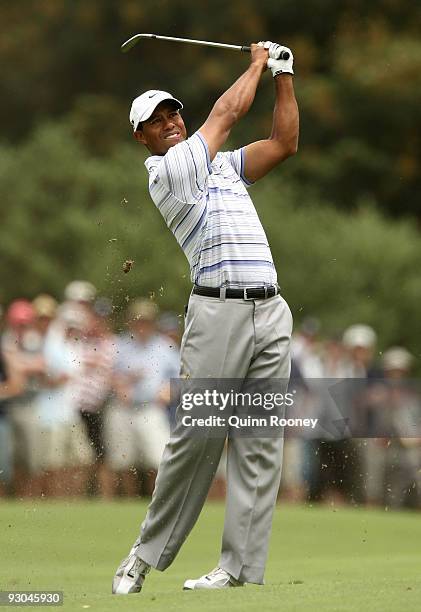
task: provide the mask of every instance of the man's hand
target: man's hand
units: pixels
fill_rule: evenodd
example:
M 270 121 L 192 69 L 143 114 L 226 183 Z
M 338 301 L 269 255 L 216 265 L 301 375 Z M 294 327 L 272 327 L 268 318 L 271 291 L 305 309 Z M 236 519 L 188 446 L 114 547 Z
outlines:
M 251 63 L 259 65 L 263 73 L 267 68 L 267 63 L 270 56 L 268 50 L 263 47 L 264 43 L 260 43 L 256 44 L 251 44 Z
M 273 77 L 276 77 L 277 75 L 286 73 L 294 75 L 293 66 L 293 62 L 294 58 L 292 52 L 289 48 L 279 45 L 270 41 L 267 41 L 258 45 L 263 44 L 266 49 L 268 49 L 269 57 L 267 61 L 267 67 L 271 69 Z M 288 60 L 276 59 L 282 51 L 286 51 L 290 54 Z

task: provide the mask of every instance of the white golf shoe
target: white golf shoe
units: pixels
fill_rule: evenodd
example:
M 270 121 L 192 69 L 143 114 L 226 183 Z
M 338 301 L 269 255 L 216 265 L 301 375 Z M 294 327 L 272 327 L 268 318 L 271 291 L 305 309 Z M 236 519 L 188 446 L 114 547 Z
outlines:
M 135 542 L 127 557 L 123 560 L 117 570 L 113 580 L 112 589 L 112 594 L 126 594 L 137 593 L 141 591 L 146 576 L 152 567 L 136 556 L 136 551 L 140 543 L 139 537 Z
M 245 584 L 235 579 L 227 572 L 221 568 L 217 567 L 208 574 L 196 579 L 185 580 L 183 590 L 210 589 L 218 589 L 242 586 Z

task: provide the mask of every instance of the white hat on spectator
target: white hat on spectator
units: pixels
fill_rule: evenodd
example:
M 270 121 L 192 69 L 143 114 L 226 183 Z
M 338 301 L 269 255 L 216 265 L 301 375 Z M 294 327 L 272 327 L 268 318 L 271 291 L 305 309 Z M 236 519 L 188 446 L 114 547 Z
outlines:
M 388 349 L 384 354 L 382 360 L 383 366 L 385 370 L 409 370 L 411 366 L 413 361 L 413 357 L 411 353 L 406 349 L 402 347 L 396 346 Z
M 87 281 L 82 281 L 76 280 L 71 282 L 67 285 L 65 289 L 64 294 L 66 300 L 85 302 L 91 302 L 95 299 L 97 291 L 94 285 Z
M 374 330 L 370 326 L 363 324 L 357 324 L 353 325 L 346 329 L 343 335 L 343 344 L 348 348 L 354 348 L 358 347 L 367 348 L 373 348 L 377 341 L 377 336 Z
M 129 305 L 127 314 L 129 319 L 133 321 L 138 320 L 155 321 L 159 313 L 159 309 L 156 303 L 149 299 L 139 298 Z

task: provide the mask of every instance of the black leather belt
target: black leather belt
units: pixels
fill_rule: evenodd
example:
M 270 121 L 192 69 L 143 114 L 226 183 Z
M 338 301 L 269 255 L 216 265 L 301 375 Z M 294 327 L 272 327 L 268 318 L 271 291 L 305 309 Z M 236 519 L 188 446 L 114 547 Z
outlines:
M 277 286 L 261 287 L 256 287 L 240 289 L 232 288 L 217 288 L 194 285 L 193 290 L 193 294 L 208 297 L 212 297 L 222 299 L 226 298 L 231 299 L 242 299 L 246 300 L 265 299 L 273 297 L 279 293 L 279 289 Z

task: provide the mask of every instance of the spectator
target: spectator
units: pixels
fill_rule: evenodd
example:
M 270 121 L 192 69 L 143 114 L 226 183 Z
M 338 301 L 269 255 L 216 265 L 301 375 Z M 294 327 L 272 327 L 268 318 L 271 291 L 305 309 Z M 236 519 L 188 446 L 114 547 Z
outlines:
M 303 378 L 322 378 L 323 374 L 321 355 L 321 346 L 319 342 L 318 336 L 320 328 L 320 323 L 318 319 L 314 317 L 306 317 L 301 325 L 298 333 L 293 334 L 291 344 L 291 355 Z
M 165 445 L 169 437 L 169 422 L 166 408 L 169 398 L 166 388 L 171 377 L 177 377 L 179 372 L 179 358 L 177 352 L 168 347 L 168 341 L 157 331 L 156 322 L 158 311 L 156 304 L 149 300 L 140 299 L 135 301 L 128 310 L 128 323 L 129 331 L 118 340 L 117 356 L 114 375 L 115 401 L 111 407 L 107 421 L 109 460 L 111 469 L 120 476 L 124 493 L 135 494 L 138 489 L 133 467 L 156 471 Z
M 393 508 L 410 505 L 419 506 L 421 499 L 421 435 L 419 430 L 421 419 L 421 405 L 419 389 L 414 389 L 409 377 L 414 357 L 403 347 L 392 347 L 383 354 L 384 381 L 374 389 L 370 389 L 369 399 L 371 408 L 375 414 L 375 426 L 380 437 L 369 440 L 371 450 L 368 474 L 368 503 L 384 503 Z
M 44 459 L 42 454 L 43 450 L 41 440 L 43 433 L 37 410 L 38 403 L 42 396 L 44 391 L 50 387 L 53 382 L 49 379 L 46 368 L 38 380 L 38 386 L 36 395 L 34 399 L 34 412 L 35 416 L 34 429 L 34 447 L 32 451 L 32 495 L 41 495 L 46 488 L 44 485 L 44 474 L 41 467 Z M 34 329 L 37 336 L 36 342 L 40 354 L 44 355 L 44 348 L 50 325 L 54 322 L 58 306 L 57 301 L 50 295 L 44 293 L 39 295 L 31 302 L 35 313 Z
M 63 308 L 76 307 L 80 311 L 84 310 L 87 316 L 92 312 L 93 304 L 96 294 L 96 288 L 89 281 L 72 281 L 66 287 L 64 291 L 65 302 L 59 307 L 58 312 Z M 47 353 L 57 353 L 61 347 L 66 335 L 66 328 L 63 317 L 57 317 L 48 327 L 48 333 L 45 339 L 45 349 Z
M 319 339 L 320 321 L 314 317 L 306 317 L 303 321 L 298 332 L 293 334 L 291 346 L 292 365 L 291 372 L 291 382 L 296 381 L 298 388 L 297 395 L 293 405 L 287 415 L 296 417 L 314 415 L 319 411 L 319 401 L 317 389 L 323 376 L 322 345 Z M 295 501 L 303 500 L 308 490 L 312 490 L 318 473 L 317 452 L 317 442 L 313 439 L 317 434 L 315 430 L 291 431 L 286 427 L 284 446 L 283 489 L 286 497 Z
M 341 337 L 337 335 L 333 335 L 325 340 L 322 353 L 322 361 L 323 377 L 329 379 L 338 379 L 347 378 L 349 375 L 349 365 L 347 357 L 347 352 L 341 340 Z
M 180 325 L 180 318 L 175 312 L 164 312 L 159 318 L 157 324 L 158 331 L 169 340 L 168 344 L 169 348 L 173 350 L 177 359 L 180 359 L 181 330 Z M 171 428 L 175 425 L 175 420 L 176 410 L 179 402 L 179 398 L 177 394 L 173 393 L 167 400 L 168 415 Z
M 362 324 L 355 324 L 346 329 L 343 336 L 343 343 L 348 355 L 348 369 L 347 378 L 366 378 L 373 375 L 373 365 L 374 351 L 377 340 L 377 336 L 375 332 L 370 326 Z
M 69 283 L 66 287 L 64 291 L 64 296 L 66 301 L 71 302 L 75 302 L 90 307 L 93 303 L 96 297 L 97 291 L 94 285 L 88 281 L 75 280 Z
M 23 497 L 33 495 L 33 487 L 37 485 L 34 480 L 34 472 L 38 442 L 38 431 L 34 401 L 44 375 L 45 370 L 41 347 L 40 336 L 36 328 L 36 317 L 34 308 L 29 301 L 21 299 L 11 303 L 6 314 L 6 328 L 2 337 L 2 348 L 7 370 L 24 380 L 21 393 L 10 402 L 10 420 L 13 432 L 13 439 L 15 474 L 14 486 L 16 495 Z
M 56 300 L 51 296 L 47 294 L 40 294 L 33 300 L 32 305 L 36 314 L 35 327 L 44 341 L 50 325 L 55 318 L 57 312 L 58 304 Z
M 363 324 L 355 324 L 346 329 L 343 336 L 343 342 L 348 358 L 348 378 L 359 379 L 349 385 L 349 407 L 354 433 L 359 438 L 352 441 L 352 447 L 355 454 L 354 464 L 355 478 L 359 472 L 363 475 L 361 481 L 353 483 L 356 489 L 362 488 L 361 494 L 372 503 L 374 492 L 381 484 L 381 476 L 378 470 L 377 460 L 378 454 L 378 443 L 373 437 L 372 414 L 369 406 L 360 403 L 357 396 L 365 393 L 381 374 L 374 364 L 374 353 L 377 341 L 377 336 L 375 332 L 370 326 Z
M 112 378 L 113 368 L 116 352 L 116 339 L 109 329 L 106 316 L 110 314 L 111 305 L 102 299 L 96 303 L 90 318 L 86 341 L 83 346 L 81 361 L 81 372 L 75 384 L 75 397 L 88 433 L 89 440 L 95 456 L 95 464 L 90 468 L 91 474 L 95 476 L 98 493 L 107 498 L 112 497 L 113 491 L 111 474 L 105 460 L 104 419 L 106 409 L 112 389 Z
M 365 455 L 370 453 L 369 444 L 364 440 L 354 438 L 354 424 L 360 421 L 361 414 L 356 420 L 354 406 L 356 397 L 367 384 L 360 379 L 366 379 L 373 370 L 372 365 L 376 340 L 376 335 L 373 329 L 366 325 L 352 325 L 343 334 L 343 349 L 336 339 L 326 344 L 323 359 L 323 375 L 326 379 L 339 377 L 345 379 L 340 385 L 334 385 L 332 380 L 324 382 L 325 392 L 319 396 L 318 409 L 319 428 L 320 437 L 312 441 L 314 459 L 312 477 L 310 481 L 310 499 L 326 499 L 335 504 L 342 504 L 346 502 L 359 503 L 363 501 L 363 488 L 362 467 Z
M 0 345 L 0 497 L 10 492 L 10 488 L 13 476 L 12 429 L 8 412 L 8 400 L 23 392 L 24 380 L 18 375 L 18 371 L 15 370 L 11 372 L 8 371 L 2 353 Z
M 45 346 L 45 363 L 50 388 L 41 391 L 37 403 L 37 416 L 41 428 L 40 455 L 42 459 L 40 467 L 45 473 L 44 483 L 46 492 L 52 496 L 60 496 L 79 495 L 84 492 L 87 475 L 87 468 L 92 462 L 92 453 L 79 410 L 79 381 L 82 373 L 84 348 L 89 320 L 86 310 L 77 305 L 68 304 L 60 308 L 57 325 L 65 331 L 61 343 L 55 342 Z

